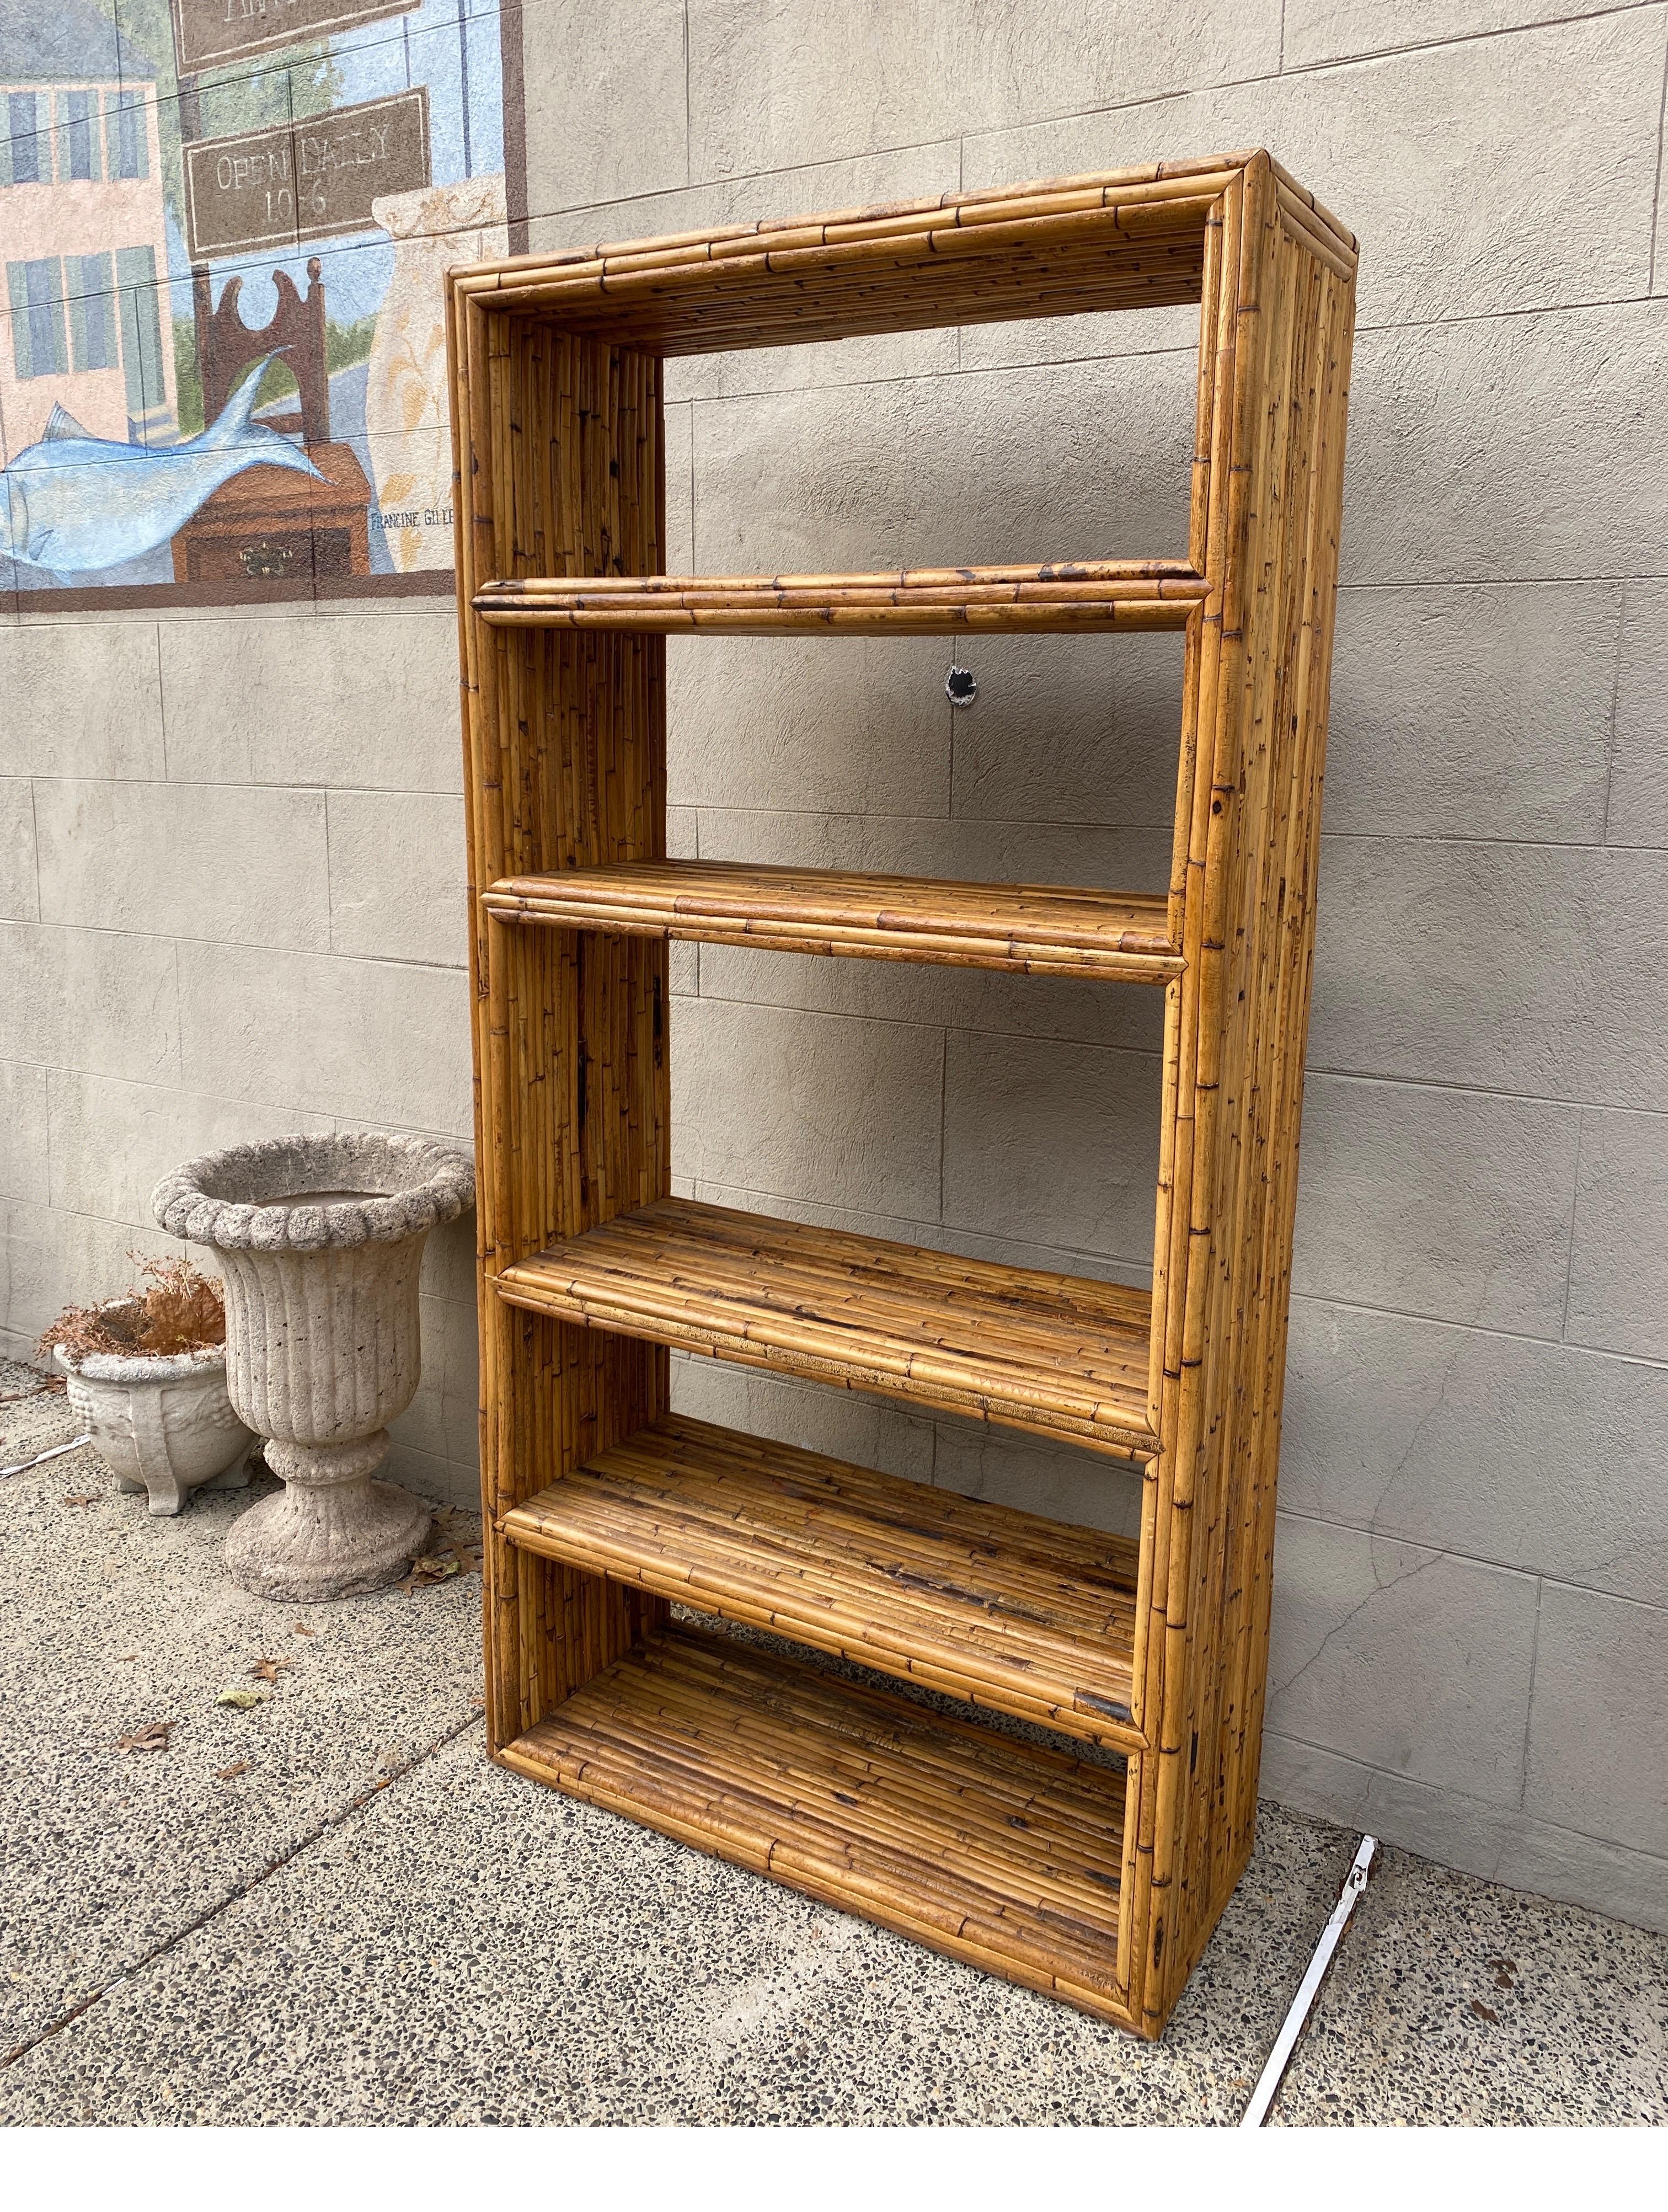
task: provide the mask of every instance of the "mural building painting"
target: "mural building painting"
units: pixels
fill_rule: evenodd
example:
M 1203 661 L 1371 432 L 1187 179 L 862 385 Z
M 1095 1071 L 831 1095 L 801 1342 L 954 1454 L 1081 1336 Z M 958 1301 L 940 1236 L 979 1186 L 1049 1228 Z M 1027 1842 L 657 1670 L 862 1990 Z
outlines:
M 449 589 L 452 545 L 441 278 L 449 264 L 507 252 L 524 228 L 519 0 L 0 0 L 0 586 L 25 596 L 97 593 L 99 604 L 229 602 L 267 597 Z

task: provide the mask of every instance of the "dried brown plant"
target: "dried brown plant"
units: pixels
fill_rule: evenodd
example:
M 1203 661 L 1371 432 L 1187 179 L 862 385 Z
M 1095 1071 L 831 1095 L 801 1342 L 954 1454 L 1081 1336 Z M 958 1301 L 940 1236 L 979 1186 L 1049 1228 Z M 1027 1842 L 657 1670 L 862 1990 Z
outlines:
M 129 1252 L 142 1276 L 149 1279 L 149 1286 L 94 1306 L 67 1308 L 41 1336 L 37 1349 L 41 1357 L 60 1346 L 73 1357 L 105 1353 L 165 1356 L 204 1348 L 225 1341 L 225 1319 L 221 1287 L 184 1258 L 155 1261 Z

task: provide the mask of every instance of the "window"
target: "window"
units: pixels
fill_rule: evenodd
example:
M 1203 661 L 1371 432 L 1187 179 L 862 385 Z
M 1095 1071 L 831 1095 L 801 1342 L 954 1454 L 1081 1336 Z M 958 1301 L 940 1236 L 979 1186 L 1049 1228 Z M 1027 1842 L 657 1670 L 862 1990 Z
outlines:
M 67 257 L 65 263 L 66 289 L 68 292 L 71 362 L 76 370 L 100 370 L 117 368 L 118 361 L 112 266 L 109 254 Z
M 125 180 L 144 179 L 149 174 L 149 139 L 145 93 L 140 88 L 125 88 L 118 92 L 106 111 L 110 138 L 110 173 L 112 178 Z
M 99 157 L 97 94 L 85 89 L 59 94 L 58 111 L 58 173 L 60 179 L 98 181 L 101 174 Z
M 15 370 L 20 380 L 64 373 L 67 366 L 61 267 L 57 258 L 8 263 L 7 272 Z
M 13 92 L 7 95 L 8 155 L 8 180 L 15 185 L 40 182 L 40 144 L 37 112 L 37 96 L 33 93 Z
M 155 437 L 166 437 L 171 427 L 162 352 L 155 252 L 149 246 L 118 249 L 116 257 L 117 294 L 122 362 L 125 374 L 130 437 L 135 443 L 149 444 Z

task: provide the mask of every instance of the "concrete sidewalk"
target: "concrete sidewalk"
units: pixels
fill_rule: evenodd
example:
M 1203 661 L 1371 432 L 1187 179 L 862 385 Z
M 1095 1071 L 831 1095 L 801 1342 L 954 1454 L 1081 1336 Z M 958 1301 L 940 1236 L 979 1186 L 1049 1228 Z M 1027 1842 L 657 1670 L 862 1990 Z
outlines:
M 333 1607 L 270 1607 L 229 1586 L 218 1553 L 242 1495 L 201 1494 L 177 1521 L 153 1519 L 86 1448 L 0 1483 L 0 1754 L 4 1790 L 0 2121 L 27 2124 L 658 2123 L 1233 2124 L 1242 2109 L 1354 1851 L 1355 1837 L 1265 1804 L 1255 1857 L 1161 2045 L 1151 2047 L 487 1764 L 480 1721 L 477 1575 Z M 1668 1940 L 1386 1852 L 1274 2111 L 1277 2123 L 1668 2123 Z M 10 1464 L 75 1433 L 63 1398 L 33 1395 L 0 1404 L 0 1462 Z M 172 1722 L 165 1751 L 118 1750 L 120 1739 Z M 268 1693 L 249 1711 L 215 1703 L 228 1686 Z M 0 1395 L 31 1388 L 29 1370 L 0 1365 Z

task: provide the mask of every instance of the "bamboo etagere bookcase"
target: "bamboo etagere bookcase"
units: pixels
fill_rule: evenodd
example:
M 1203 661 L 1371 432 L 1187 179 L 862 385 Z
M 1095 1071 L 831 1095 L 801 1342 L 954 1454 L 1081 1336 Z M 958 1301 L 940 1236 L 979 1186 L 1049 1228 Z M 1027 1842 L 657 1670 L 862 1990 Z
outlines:
M 1356 264 L 1353 237 L 1263 151 L 456 270 L 449 281 L 477 1081 L 488 1714 L 493 1753 L 506 1765 L 1149 2036 L 1159 2033 L 1248 1856 L 1254 1818 Z M 668 941 L 678 939 L 1089 978 L 1164 991 L 1162 1140 L 1152 1292 L 1008 1267 L 670 1197 Z M 1186 555 L 885 574 L 700 578 L 664 575 L 663 361 L 668 356 L 938 325 L 1192 302 L 1200 304 L 1197 427 Z M 1186 633 L 1174 862 L 1168 895 L 952 883 L 666 859 L 664 635 L 1095 630 Z M 1143 1471 L 1139 1544 L 887 1477 L 670 1413 L 669 1346 L 1071 1440 Z M 870 1686 L 878 1673 L 963 1700 L 967 1716 Z M 1053 1741 L 989 1726 L 980 1708 L 1040 1723 Z M 688 1610 L 804 1647 L 691 1626 Z M 1123 1755 L 1076 1757 L 1072 1738 Z

